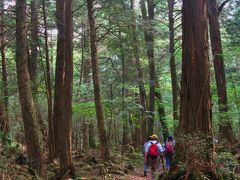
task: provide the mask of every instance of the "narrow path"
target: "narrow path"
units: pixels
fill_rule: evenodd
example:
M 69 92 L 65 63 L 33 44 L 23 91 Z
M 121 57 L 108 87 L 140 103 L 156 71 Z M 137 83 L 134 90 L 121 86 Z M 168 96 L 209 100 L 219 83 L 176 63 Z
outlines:
M 127 176 L 127 180 L 152 180 L 150 173 L 150 170 L 147 174 L 147 177 L 144 177 L 143 174 L 143 167 L 136 167 L 134 171 L 133 171 L 128 175 Z M 157 172 L 158 175 L 164 172 L 163 169 L 163 167 L 161 163 L 160 165 Z
M 132 172 L 132 173 L 127 176 L 127 179 L 130 180 L 151 180 L 150 171 L 147 175 L 147 177 L 144 177 L 143 174 L 143 169 L 138 168 L 136 169 Z

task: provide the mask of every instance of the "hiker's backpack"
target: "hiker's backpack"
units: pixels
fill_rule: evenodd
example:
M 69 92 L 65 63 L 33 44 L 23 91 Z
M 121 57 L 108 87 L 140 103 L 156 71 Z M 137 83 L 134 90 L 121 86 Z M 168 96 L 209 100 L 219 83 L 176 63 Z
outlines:
M 165 146 L 165 151 L 166 155 L 172 155 L 174 152 L 173 143 L 171 142 L 167 142 Z
M 159 155 L 158 151 L 158 147 L 157 144 L 159 143 L 152 143 L 151 141 L 151 145 L 150 145 L 148 153 L 149 157 L 153 158 L 151 159 L 156 159 L 158 156 Z

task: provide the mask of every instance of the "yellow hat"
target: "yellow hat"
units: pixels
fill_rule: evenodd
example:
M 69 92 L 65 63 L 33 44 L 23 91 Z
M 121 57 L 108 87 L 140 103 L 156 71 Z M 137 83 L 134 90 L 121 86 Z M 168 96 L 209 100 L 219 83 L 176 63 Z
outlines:
M 155 140 L 159 138 L 158 137 L 156 134 L 154 134 L 150 137 Z

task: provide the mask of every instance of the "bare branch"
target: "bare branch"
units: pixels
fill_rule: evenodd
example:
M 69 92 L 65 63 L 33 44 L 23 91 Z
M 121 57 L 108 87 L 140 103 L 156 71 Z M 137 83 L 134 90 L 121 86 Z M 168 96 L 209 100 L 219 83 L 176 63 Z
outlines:
M 220 14 L 223 8 L 230 0 L 224 0 L 218 7 L 218 14 Z

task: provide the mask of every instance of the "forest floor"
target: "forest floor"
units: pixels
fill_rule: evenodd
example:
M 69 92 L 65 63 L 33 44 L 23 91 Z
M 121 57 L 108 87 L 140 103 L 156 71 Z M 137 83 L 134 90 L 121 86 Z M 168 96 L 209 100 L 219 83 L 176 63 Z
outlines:
M 126 179 L 131 180 L 150 180 L 152 179 L 149 171 L 147 174 L 147 177 L 144 177 L 143 174 L 143 166 L 141 167 L 136 167 L 136 169 L 133 169 L 135 170 L 130 173 L 131 174 L 126 175 Z M 156 174 L 158 175 L 164 172 L 162 168 L 162 164 L 160 164 L 159 168 Z
M 109 162 L 103 162 L 99 157 L 99 156 L 96 150 L 95 152 L 91 152 L 89 156 L 87 156 L 83 153 L 79 152 L 73 152 L 73 161 L 75 172 L 76 177 L 73 179 L 78 180 L 100 180 L 104 179 L 109 180 L 148 180 L 152 179 L 149 171 L 146 178 L 143 175 L 143 157 L 141 153 L 128 153 L 124 156 L 118 155 L 113 156 Z M 40 179 L 42 178 L 37 178 L 29 174 L 28 169 L 26 163 L 26 153 L 21 158 L 18 153 L 11 152 L 5 153 L 1 153 L 0 162 L 0 180 L 25 180 Z M 227 153 L 219 154 L 217 158 L 218 161 L 221 162 L 222 166 L 221 170 L 227 172 L 235 172 L 240 178 L 240 151 L 234 156 Z M 54 180 L 57 179 L 57 174 L 59 167 L 59 162 L 55 161 L 54 163 L 48 164 L 46 168 L 47 170 L 46 179 Z M 163 167 L 161 162 L 157 175 L 163 173 Z M 238 148 L 236 148 L 240 150 L 240 143 Z
M 151 180 L 150 170 L 148 170 L 147 175 L 147 177 L 144 177 L 143 170 L 144 163 L 143 162 L 143 158 L 141 155 L 137 154 L 134 155 L 130 155 L 133 156 L 128 159 L 126 156 L 123 161 L 115 164 L 111 164 L 112 167 L 109 168 L 109 165 L 106 164 L 106 168 L 108 169 L 105 176 L 99 177 L 98 175 L 94 174 L 94 172 L 96 173 L 97 172 L 93 170 L 90 174 L 89 172 L 85 175 L 87 176 L 82 176 L 82 179 L 102 179 L 121 180 Z M 163 167 L 161 163 L 156 173 L 156 178 L 159 174 L 163 173 Z
M 149 171 L 146 178 L 143 175 L 143 159 L 142 154 L 138 153 L 128 154 L 128 156 L 123 156 L 123 157 L 119 155 L 114 157 L 108 162 L 104 162 L 99 158 L 93 154 L 90 156 L 84 156 L 80 153 L 74 152 L 73 155 L 73 160 L 75 172 L 76 177 L 73 179 L 78 180 L 100 180 L 104 179 L 119 180 L 151 180 L 150 173 Z M 20 156 L 12 152 L 11 154 L 6 154 L 0 157 L 0 180 L 23 180 L 42 179 L 37 177 L 35 177 L 29 174 L 28 169 L 26 163 L 25 154 Z M 48 177 L 43 179 L 48 179 L 52 180 L 57 179 L 57 174 L 59 166 L 59 162 L 55 161 L 55 162 L 50 164 L 46 167 L 47 171 L 46 177 Z M 163 172 L 160 168 L 158 172 Z

